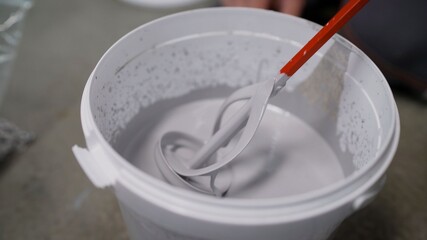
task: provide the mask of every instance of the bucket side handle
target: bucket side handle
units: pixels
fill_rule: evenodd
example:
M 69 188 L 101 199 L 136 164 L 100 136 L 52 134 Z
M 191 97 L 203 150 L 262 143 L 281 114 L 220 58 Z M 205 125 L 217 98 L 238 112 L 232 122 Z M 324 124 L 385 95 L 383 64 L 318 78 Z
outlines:
M 74 145 L 72 148 L 72 150 L 81 167 L 85 173 L 94 185 L 99 188 L 103 188 L 114 185 L 116 181 L 117 177 L 117 172 L 114 168 L 110 162 L 103 160 L 102 155 L 95 153 L 91 150 Z
M 353 203 L 353 208 L 356 212 L 357 211 L 363 208 L 373 201 L 383 187 L 386 181 L 386 175 L 383 175 L 376 184 L 375 184 L 366 192 L 360 196 L 355 199 Z

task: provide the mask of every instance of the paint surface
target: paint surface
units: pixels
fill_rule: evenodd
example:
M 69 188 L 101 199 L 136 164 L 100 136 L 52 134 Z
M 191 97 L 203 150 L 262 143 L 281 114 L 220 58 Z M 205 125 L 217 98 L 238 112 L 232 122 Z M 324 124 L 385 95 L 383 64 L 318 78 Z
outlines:
M 337 158 L 329 146 L 318 133 L 300 119 L 273 105 L 269 105 L 253 139 L 241 154 L 231 164 L 233 178 L 231 187 L 227 197 L 238 198 L 263 198 L 295 195 L 312 191 L 329 185 L 345 177 Z M 181 105 L 161 114 L 154 112 L 150 123 L 140 122 L 141 126 L 150 125 L 140 129 L 138 133 L 133 133 L 133 137 L 123 150 L 122 155 L 141 170 L 151 175 L 164 180 L 155 163 L 154 152 L 155 147 L 162 134 L 171 131 L 181 131 L 207 140 L 209 136 L 219 107 L 224 99 L 211 99 L 194 101 Z M 232 114 L 233 108 L 225 115 L 225 119 Z

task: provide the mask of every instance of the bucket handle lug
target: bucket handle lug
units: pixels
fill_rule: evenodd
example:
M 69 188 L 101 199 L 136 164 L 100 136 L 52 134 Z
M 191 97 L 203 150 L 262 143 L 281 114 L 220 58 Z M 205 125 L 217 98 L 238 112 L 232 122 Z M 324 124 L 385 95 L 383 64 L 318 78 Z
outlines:
M 383 175 L 375 185 L 370 188 L 370 189 L 360 196 L 356 198 L 353 202 L 353 208 L 356 212 L 357 211 L 363 208 L 373 201 L 379 192 L 380 192 L 384 185 L 386 180 L 386 175 Z
M 95 186 L 99 188 L 103 188 L 114 185 L 116 181 L 117 177 L 117 172 L 112 164 L 104 159 L 103 154 L 100 154 L 96 151 L 97 155 L 92 152 L 94 151 L 74 145 L 72 148 L 72 150 L 81 167 L 91 181 Z M 98 147 L 95 147 L 93 150 L 97 150 Z

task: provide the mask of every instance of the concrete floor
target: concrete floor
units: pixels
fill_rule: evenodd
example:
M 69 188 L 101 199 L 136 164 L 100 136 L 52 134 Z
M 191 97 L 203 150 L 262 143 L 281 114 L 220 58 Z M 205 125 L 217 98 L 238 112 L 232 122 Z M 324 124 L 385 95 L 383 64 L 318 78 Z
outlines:
M 113 0 L 38 0 L 28 16 L 24 36 L 8 91 L 0 112 L 1 116 L 7 118 L 23 128 L 35 132 L 39 138 L 23 152 L 15 155 L 0 167 L 0 239 L 129 239 L 115 199 L 110 190 L 100 190 L 93 187 L 78 165 L 71 152 L 71 146 L 75 144 L 84 145 L 79 116 L 80 99 L 84 85 L 91 71 L 106 49 L 127 32 L 148 21 L 173 12 L 137 9 Z M 404 95 L 396 94 L 396 99 L 400 111 L 402 130 L 400 144 L 393 163 L 388 172 L 388 178 L 384 189 L 373 203 L 347 220 L 339 227 L 334 239 L 397 240 L 427 240 L 427 124 L 427 106 L 413 100 Z

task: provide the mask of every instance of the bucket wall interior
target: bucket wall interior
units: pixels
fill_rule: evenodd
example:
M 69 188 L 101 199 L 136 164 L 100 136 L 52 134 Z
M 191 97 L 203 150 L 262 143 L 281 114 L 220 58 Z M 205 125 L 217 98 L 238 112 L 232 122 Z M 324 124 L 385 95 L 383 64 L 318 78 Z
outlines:
M 274 78 L 281 66 L 293 56 L 319 28 L 317 25 L 297 18 L 279 14 L 267 18 L 262 11 L 256 11 L 250 16 L 241 12 L 221 12 L 219 16 L 212 14 L 206 14 L 202 12 L 194 14 L 191 18 L 184 15 L 171 19 L 167 18 L 147 25 L 132 32 L 124 39 L 107 52 L 93 73 L 90 94 L 90 106 L 96 124 L 103 136 L 117 152 L 125 157 L 123 152 L 130 139 L 142 134 L 153 126 L 162 113 L 181 105 L 195 100 L 226 97 L 236 89 L 256 82 Z M 289 112 L 313 128 L 329 145 L 338 159 L 346 177 L 364 169 L 370 162 L 375 160 L 380 150 L 386 146 L 393 125 L 394 109 L 391 100 L 391 93 L 383 76 L 371 61 L 360 51 L 340 36 L 335 36 L 292 77 L 283 91 L 273 98 L 269 103 Z

